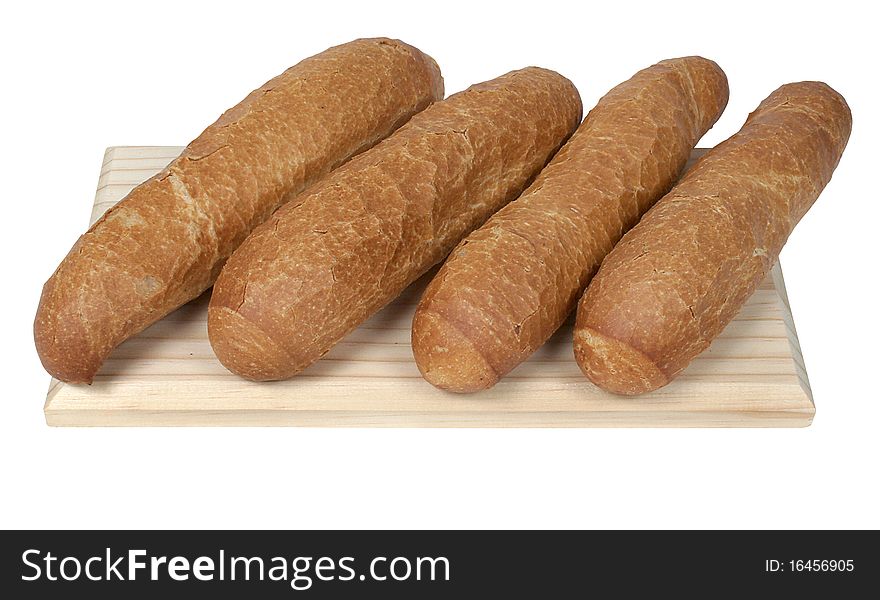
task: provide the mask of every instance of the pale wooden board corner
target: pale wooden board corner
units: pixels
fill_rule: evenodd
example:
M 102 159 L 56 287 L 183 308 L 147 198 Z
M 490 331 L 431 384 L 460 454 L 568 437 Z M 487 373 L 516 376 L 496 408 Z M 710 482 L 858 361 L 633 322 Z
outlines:
M 410 319 L 426 277 L 341 342 L 326 357 L 290 381 L 265 384 L 244 381 L 224 370 L 213 355 L 205 331 L 206 295 L 190 303 L 120 346 L 111 356 L 91 386 L 71 385 L 52 379 L 44 407 L 46 422 L 53 426 L 192 426 L 523 427 L 800 427 L 811 425 L 815 408 L 779 265 L 725 331 L 673 384 L 635 399 L 606 394 L 584 379 L 571 355 L 571 324 L 567 324 L 539 351 L 490 391 L 465 397 L 441 392 L 422 380 L 412 359 L 409 343 Z M 92 213 L 92 222 L 128 193 L 131 188 L 159 171 L 181 151 L 179 147 L 109 147 L 105 154 Z

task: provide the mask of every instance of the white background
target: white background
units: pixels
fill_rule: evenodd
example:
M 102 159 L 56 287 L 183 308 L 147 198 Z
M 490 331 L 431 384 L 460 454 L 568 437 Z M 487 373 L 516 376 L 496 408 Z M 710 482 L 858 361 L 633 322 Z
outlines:
M 248 0 L 235 3 L 144 2 L 99 4 L 18 2 L 5 6 L 0 29 L 2 72 L 2 294 L 2 398 L 0 422 L 0 527 L 79 528 L 411 528 L 877 528 L 879 399 L 877 356 L 877 151 L 877 22 L 863 11 L 871 3 L 675 2 L 629 3 L 337 2 L 271 3 Z M 111 145 L 185 145 L 226 108 L 288 66 L 331 45 L 362 36 L 397 36 L 437 58 L 450 92 L 532 63 L 557 70 L 575 81 L 588 109 L 609 88 L 661 58 L 700 53 L 717 61 L 728 73 L 732 93 L 726 113 L 700 145 L 710 146 L 734 133 L 757 103 L 783 82 L 823 79 L 847 97 L 854 115 L 853 136 L 834 179 L 791 237 L 781 259 L 818 410 L 813 426 L 802 430 L 380 430 L 262 429 L 57 429 L 46 427 L 41 410 L 49 379 L 34 352 L 31 328 L 41 286 L 87 224 L 104 147 Z

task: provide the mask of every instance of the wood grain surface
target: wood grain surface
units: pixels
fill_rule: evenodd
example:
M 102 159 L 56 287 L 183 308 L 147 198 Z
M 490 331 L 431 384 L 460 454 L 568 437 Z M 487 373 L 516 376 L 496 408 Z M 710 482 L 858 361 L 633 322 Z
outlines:
M 56 426 L 196 426 L 537 427 L 674 427 L 805 426 L 811 423 L 815 409 L 779 265 L 718 339 L 672 385 L 632 399 L 601 392 L 582 375 L 572 356 L 570 321 L 548 343 L 491 390 L 464 397 L 436 390 L 421 378 L 411 355 L 410 329 L 413 310 L 427 281 L 425 277 L 337 345 L 327 356 L 295 378 L 285 382 L 259 383 L 245 381 L 225 370 L 212 353 L 206 330 L 207 293 L 116 348 L 90 387 L 51 381 L 44 409 L 47 423 Z M 156 173 L 180 152 L 180 147 L 111 147 L 106 150 L 91 217 L 92 221 L 127 194 L 131 188 Z

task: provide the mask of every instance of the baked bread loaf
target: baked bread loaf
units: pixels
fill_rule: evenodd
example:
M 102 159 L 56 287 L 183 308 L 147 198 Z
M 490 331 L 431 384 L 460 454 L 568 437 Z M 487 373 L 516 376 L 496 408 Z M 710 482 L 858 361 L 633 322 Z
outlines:
M 458 245 L 424 293 L 413 320 L 412 347 L 416 362 L 424 378 L 439 388 L 457 392 L 472 392 L 489 388 L 541 346 L 565 320 L 606 254 L 643 213 L 673 185 L 696 143 L 717 120 L 727 103 L 728 89 L 725 74 L 714 62 L 696 56 L 663 61 L 643 70 L 605 95 L 587 116 L 574 135 L 521 197 L 505 207 Z
M 574 343 L 575 356 L 583 372 L 600 387 L 619 394 L 638 394 L 666 385 L 725 328 L 766 275 L 791 232 L 828 183 L 846 145 L 851 131 L 851 113 L 843 97 L 822 82 L 804 82 L 784 85 L 763 101 L 739 132 L 703 156 L 666 197 L 662 198 L 608 255 L 578 306 Z
M 577 127 L 582 109 L 576 87 L 559 74 L 533 66 L 472 87 L 428 108 L 377 147 L 354 159 L 282 208 L 258 229 L 233 254 L 216 282 L 209 308 L 208 335 L 219 360 L 233 372 L 252 380 L 275 380 L 291 377 L 325 354 L 339 340 L 444 257 L 465 236 L 504 204 L 517 197 Z
M 112 348 L 210 287 L 227 257 L 257 225 L 266 219 L 284 201 L 351 157 L 387 136 L 416 113 L 443 96 L 443 80 L 433 59 L 400 41 L 386 39 L 361 39 L 333 48 L 300 62 L 247 96 L 203 132 L 165 170 L 138 187 L 97 221 L 77 242 L 44 287 L 34 326 L 37 350 L 46 370 L 62 381 L 88 384 Z

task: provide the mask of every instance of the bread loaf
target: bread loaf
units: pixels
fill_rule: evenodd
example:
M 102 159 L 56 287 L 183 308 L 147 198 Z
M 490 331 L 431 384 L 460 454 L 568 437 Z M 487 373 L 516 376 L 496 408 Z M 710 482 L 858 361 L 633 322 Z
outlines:
M 217 281 L 209 307 L 208 332 L 215 353 L 229 370 L 254 380 L 275 380 L 293 376 L 327 352 L 333 345 L 437 262 L 443 259 L 459 240 L 522 191 L 576 128 L 582 114 L 578 92 L 569 81 L 555 72 L 529 67 L 470 88 L 426 109 L 384 142 L 345 165 L 278 211 L 271 219 L 257 229 L 231 257 Z
M 643 213 L 672 186 L 696 142 L 715 123 L 726 105 L 728 94 L 726 76 L 714 62 L 696 56 L 663 61 L 641 71 L 603 96 L 572 137 L 522 196 L 501 210 L 457 247 L 424 293 L 413 320 L 412 345 L 416 362 L 423 376 L 436 387 L 457 392 L 472 392 L 490 387 L 543 344 L 565 320 L 606 254 Z
M 419 111 L 443 96 L 443 84 L 437 64 L 428 56 L 398 40 L 364 39 L 335 47 L 303 61 L 266 83 L 224 114 L 185 149 L 165 170 L 141 185 L 110 210 L 81 237 L 45 285 L 34 325 L 36 346 L 45 369 L 63 382 L 90 382 L 112 348 L 210 287 L 226 259 L 256 225 L 265 220 L 282 202 L 351 157 L 385 137 Z
M 724 329 L 769 271 L 792 230 L 829 181 L 850 136 L 851 113 L 843 97 L 822 82 L 785 84 L 763 101 L 739 132 L 703 156 L 675 187 L 648 212 L 606 258 L 579 305 L 574 340 L 575 358 L 586 375 L 603 389 L 622 394 L 638 394 L 666 385 Z

